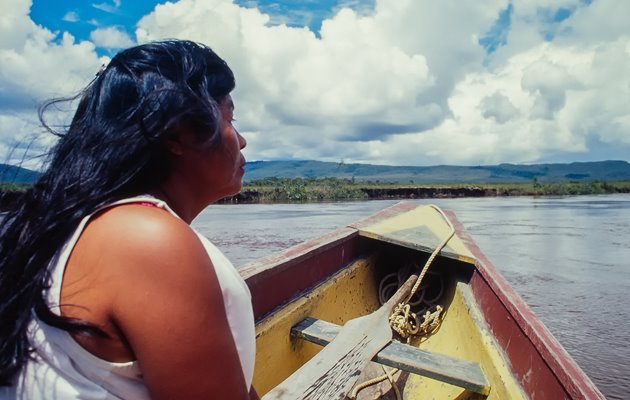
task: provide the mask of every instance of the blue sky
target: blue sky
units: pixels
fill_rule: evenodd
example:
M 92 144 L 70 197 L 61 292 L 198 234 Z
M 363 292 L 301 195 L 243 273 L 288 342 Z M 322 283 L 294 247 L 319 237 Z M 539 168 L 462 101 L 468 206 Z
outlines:
M 77 40 L 90 40 L 90 34 L 95 28 L 109 26 L 116 26 L 125 32 L 131 37 L 134 33 L 136 22 L 154 9 L 156 5 L 166 3 L 166 1 L 140 0 L 104 0 L 100 1 L 68 0 L 64 1 L 54 0 L 34 0 L 31 10 L 31 17 L 33 21 L 54 31 L 66 31 L 72 33 Z M 285 24 L 294 27 L 307 26 L 311 31 L 318 33 L 323 20 L 332 16 L 340 7 L 349 7 L 360 13 L 368 13 L 374 9 L 375 0 L 355 0 L 345 1 L 325 0 L 321 1 L 313 0 L 288 0 L 280 1 L 258 0 L 237 0 L 233 3 L 249 8 L 256 8 L 271 16 L 271 25 Z M 105 49 L 100 49 L 101 52 L 108 53 Z
M 8 161 L 17 161 L 28 147 L 27 164 L 56 140 L 42 133 L 36 116 L 36 106 L 48 98 L 75 94 L 119 49 L 161 38 L 185 38 L 207 43 L 225 58 L 237 76 L 236 100 L 239 128 L 249 141 L 245 153 L 249 160 L 302 159 L 404 165 L 527 163 L 630 159 L 630 59 L 630 26 L 624 17 L 630 14 L 630 2 L 619 0 L 490 0 L 482 2 L 463 2 L 456 0 L 346 0 L 342 1 L 188 0 L 165 2 L 139 0 L 65 1 L 43 0 L 5 0 L 4 21 L 0 26 L 0 157 Z M 72 110 L 59 110 L 48 117 L 61 126 Z
M 129 35 L 133 34 L 135 23 L 144 15 L 148 14 L 159 2 L 151 1 L 116 1 L 106 0 L 93 2 L 82 0 L 34 0 L 30 14 L 33 21 L 53 31 L 66 31 L 71 33 L 79 40 L 90 40 L 90 34 L 95 28 L 105 26 L 118 26 L 124 29 Z
M 52 0 L 34 0 L 31 10 L 31 17 L 33 21 L 54 31 L 68 31 L 78 40 L 90 40 L 90 33 L 97 27 L 114 26 L 119 28 L 131 37 L 134 35 L 135 25 L 143 16 L 151 12 L 157 5 L 166 3 L 166 1 L 140 0 L 133 1 L 109 0 L 90 2 L 79 0 L 67 0 L 63 2 Z M 375 0 L 355 0 L 345 1 L 325 0 L 321 1 L 313 0 L 287 0 L 281 1 L 259 0 L 235 0 L 234 3 L 247 8 L 257 8 L 271 17 L 269 25 L 285 25 L 293 27 L 301 27 L 306 26 L 318 36 L 323 20 L 332 17 L 341 7 L 348 7 L 360 14 L 368 15 L 374 11 Z M 513 11 L 513 5 L 509 4 L 500 13 L 494 24 L 479 39 L 479 44 L 485 48 L 488 53 L 493 53 L 500 45 L 505 45 Z M 554 30 L 558 23 L 570 17 L 577 7 L 562 7 L 552 10 L 546 10 L 549 27 L 545 32 L 545 40 L 552 40 L 555 34 Z M 105 49 L 100 48 L 101 52 L 110 53 Z

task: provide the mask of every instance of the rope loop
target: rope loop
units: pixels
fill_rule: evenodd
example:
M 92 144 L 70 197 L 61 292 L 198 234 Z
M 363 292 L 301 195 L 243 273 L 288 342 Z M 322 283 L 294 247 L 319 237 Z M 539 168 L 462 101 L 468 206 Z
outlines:
M 410 304 L 399 303 L 395 308 L 389 319 L 390 326 L 399 336 L 405 339 L 417 334 L 420 326 L 417 315 L 411 311 L 411 307 Z
M 396 306 L 389 317 L 389 323 L 393 331 L 409 343 L 412 337 L 419 334 L 428 335 L 435 332 L 441 324 L 444 308 L 440 305 L 436 305 L 425 311 L 422 324 L 416 314 L 411 311 L 411 303 L 418 304 L 424 300 L 425 293 L 421 292 L 419 300 L 411 301 L 412 298 L 421 287 L 422 281 L 434 259 L 454 235 L 456 231 L 450 221 L 439 207 L 431 204 L 429 206 L 438 212 L 449 226 L 450 232 L 435 249 L 426 262 L 411 291 L 405 300 Z M 393 375 L 399 370 L 387 370 L 383 365 L 384 374 L 378 377 L 356 385 L 349 397 L 354 400 L 360 390 L 388 379 L 392 385 L 397 399 L 402 399 L 401 394 L 394 381 Z M 393 273 L 384 277 L 379 284 L 379 300 L 383 305 L 398 288 L 401 280 L 398 273 Z M 439 290 L 435 302 L 442 295 L 443 285 Z

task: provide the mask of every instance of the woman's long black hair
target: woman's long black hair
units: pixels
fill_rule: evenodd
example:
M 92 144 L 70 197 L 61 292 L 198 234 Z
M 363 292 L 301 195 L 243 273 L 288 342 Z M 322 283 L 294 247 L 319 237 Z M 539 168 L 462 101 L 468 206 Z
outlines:
M 95 328 L 84 322 L 62 317 L 52 312 L 44 299 L 44 292 L 50 286 L 51 259 L 73 232 L 82 218 L 104 205 L 125 197 L 145 193 L 159 184 L 166 177 L 169 163 L 163 141 L 183 126 L 194 131 L 201 143 L 213 145 L 220 141 L 218 103 L 233 90 L 235 83 L 232 72 L 225 62 L 206 46 L 189 41 L 171 40 L 144 44 L 123 51 L 116 55 L 79 96 L 80 100 L 71 124 L 51 151 L 48 166 L 36 183 L 25 193 L 20 204 L 4 216 L 0 230 L 0 385 L 10 385 L 13 378 L 28 359 L 31 351 L 27 337 L 27 327 L 34 313 L 46 323 L 69 331 L 94 333 Z M 40 108 L 40 117 L 45 125 L 42 114 L 54 101 Z

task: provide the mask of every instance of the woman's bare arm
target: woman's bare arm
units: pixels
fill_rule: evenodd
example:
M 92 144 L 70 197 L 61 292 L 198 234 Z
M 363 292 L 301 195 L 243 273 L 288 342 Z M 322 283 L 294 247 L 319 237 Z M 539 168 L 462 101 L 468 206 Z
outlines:
M 112 322 L 119 328 L 136 356 L 153 399 L 243 399 L 249 397 L 237 352 L 228 323 L 220 287 L 211 262 L 202 244 L 188 225 L 161 210 L 136 206 L 121 213 L 110 222 L 118 231 L 110 248 L 120 249 L 108 257 L 118 264 L 108 283 L 109 288 L 113 291 L 111 313 Z

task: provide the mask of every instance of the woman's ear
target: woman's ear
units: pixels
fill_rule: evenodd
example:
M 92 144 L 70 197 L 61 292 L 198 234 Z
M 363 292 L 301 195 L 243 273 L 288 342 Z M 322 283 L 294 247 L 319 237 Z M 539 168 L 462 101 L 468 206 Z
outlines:
M 174 129 L 172 133 L 166 136 L 164 143 L 168 151 L 172 154 L 177 156 L 181 156 L 185 153 L 186 149 L 193 147 L 194 141 L 194 136 L 189 128 L 188 130 L 185 125 L 180 125 Z
M 184 147 L 181 142 L 180 135 L 177 133 L 165 139 L 164 144 L 166 148 L 170 153 L 174 155 L 179 156 L 183 155 L 184 151 Z
M 192 130 L 184 127 L 180 127 L 174 130 L 174 132 L 166 137 L 164 141 L 164 146 L 165 144 L 167 150 L 174 155 L 181 156 L 188 150 L 196 148 L 196 139 L 194 134 Z

